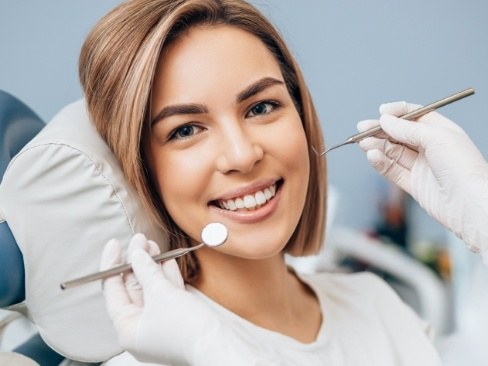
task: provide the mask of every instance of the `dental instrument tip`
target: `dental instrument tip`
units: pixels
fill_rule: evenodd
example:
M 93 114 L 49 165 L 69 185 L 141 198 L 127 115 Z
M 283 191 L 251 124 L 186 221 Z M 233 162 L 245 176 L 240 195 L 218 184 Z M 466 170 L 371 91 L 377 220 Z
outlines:
M 211 247 L 216 247 L 222 245 L 227 240 L 228 236 L 228 230 L 225 225 L 218 222 L 214 222 L 209 224 L 205 226 L 201 233 L 201 238 L 202 242 Z

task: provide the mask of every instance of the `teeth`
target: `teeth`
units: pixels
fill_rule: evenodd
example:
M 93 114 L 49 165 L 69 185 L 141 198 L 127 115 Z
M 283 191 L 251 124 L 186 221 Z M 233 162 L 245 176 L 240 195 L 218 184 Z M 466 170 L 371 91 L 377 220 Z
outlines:
M 235 200 L 235 205 L 237 209 L 241 209 L 245 208 L 245 204 L 243 200 L 239 198 Z M 231 201 L 230 199 L 229 201 Z
M 248 207 L 248 209 L 256 206 L 256 201 L 254 197 L 255 196 L 250 195 L 246 195 L 244 198 L 244 204 L 247 209 Z
M 237 209 L 237 207 L 234 201 L 230 200 L 226 202 L 224 202 L 224 207 L 229 210 L 232 210 L 233 211 Z
M 219 207 L 227 210 L 234 211 L 241 209 L 251 210 L 260 207 L 272 198 L 273 198 L 276 193 L 276 185 L 274 184 L 267 188 L 262 191 L 258 191 L 253 194 L 246 195 L 243 197 L 228 200 L 224 201 L 218 201 Z
M 258 205 L 261 205 L 265 203 L 266 201 L 266 197 L 264 193 L 260 191 L 255 194 L 255 200 Z

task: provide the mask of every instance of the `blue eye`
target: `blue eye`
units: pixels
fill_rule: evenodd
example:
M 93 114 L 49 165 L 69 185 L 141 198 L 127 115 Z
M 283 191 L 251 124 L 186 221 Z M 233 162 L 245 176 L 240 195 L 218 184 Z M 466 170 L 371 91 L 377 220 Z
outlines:
M 257 116 L 266 115 L 270 113 L 278 106 L 278 102 L 265 101 L 267 102 L 260 102 L 251 107 L 247 115 L 247 117 L 253 117 Z
M 184 125 L 180 127 L 179 127 L 172 132 L 169 137 L 170 140 L 175 139 L 184 139 L 189 138 L 200 132 L 203 129 L 195 125 Z

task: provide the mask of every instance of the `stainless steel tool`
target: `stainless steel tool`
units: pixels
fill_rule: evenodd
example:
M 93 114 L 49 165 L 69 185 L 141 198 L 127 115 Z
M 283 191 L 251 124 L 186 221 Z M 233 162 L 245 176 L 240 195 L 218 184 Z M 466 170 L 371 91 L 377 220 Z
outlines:
M 422 116 L 439 108 L 454 102 L 471 95 L 475 93 L 475 89 L 471 88 L 466 89 L 437 101 L 401 116 L 400 118 L 408 120 L 414 120 L 419 118 Z M 330 151 L 342 146 L 349 144 L 358 142 L 367 137 L 373 136 L 382 131 L 381 126 L 377 126 L 375 127 L 354 135 L 345 140 L 345 142 L 335 145 L 320 153 L 316 151 L 319 156 L 322 156 L 326 154 Z
M 204 246 L 216 247 L 225 243 L 228 237 L 228 230 L 222 223 L 210 223 L 203 228 L 201 236 L 202 243 L 193 247 L 175 249 L 152 257 L 154 261 L 161 262 L 182 256 L 190 252 L 201 248 Z M 132 270 L 130 263 L 114 267 L 110 269 L 98 272 L 69 281 L 61 283 L 60 287 L 63 290 L 74 287 L 94 281 L 104 279 L 116 275 L 131 272 Z

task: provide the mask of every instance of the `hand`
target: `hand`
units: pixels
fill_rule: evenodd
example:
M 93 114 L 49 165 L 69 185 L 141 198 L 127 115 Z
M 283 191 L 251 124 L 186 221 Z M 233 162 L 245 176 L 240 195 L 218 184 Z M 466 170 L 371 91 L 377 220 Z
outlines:
M 104 289 L 108 312 L 118 334 L 120 344 L 140 361 L 179 365 L 251 365 L 252 361 L 247 358 L 253 356 L 253 349 L 240 350 L 238 341 L 234 341 L 234 335 L 219 316 L 196 296 L 186 290 L 175 259 L 167 261 L 160 265 L 154 262 L 150 256 L 159 254 L 159 247 L 153 242 L 149 241 L 141 234 L 136 234 L 131 240 L 128 250 L 128 257 L 134 272 L 123 276 L 114 276 L 105 280 Z M 102 255 L 101 266 L 102 270 L 124 263 L 121 247 L 117 240 L 111 240 L 107 244 Z
M 488 218 L 488 164 L 483 156 L 463 130 L 453 122 L 436 112 L 432 112 L 422 117 L 416 122 L 407 121 L 396 117 L 416 109 L 420 106 L 399 102 L 382 105 L 380 109 L 381 117 L 379 121 L 371 120 L 358 122 L 358 130 L 363 131 L 380 123 L 384 132 L 374 137 L 366 138 L 358 144 L 366 152 L 369 163 L 381 174 L 410 194 L 428 213 L 466 242 L 471 250 L 483 253 L 485 260 L 488 260 L 488 228 L 486 224 Z

